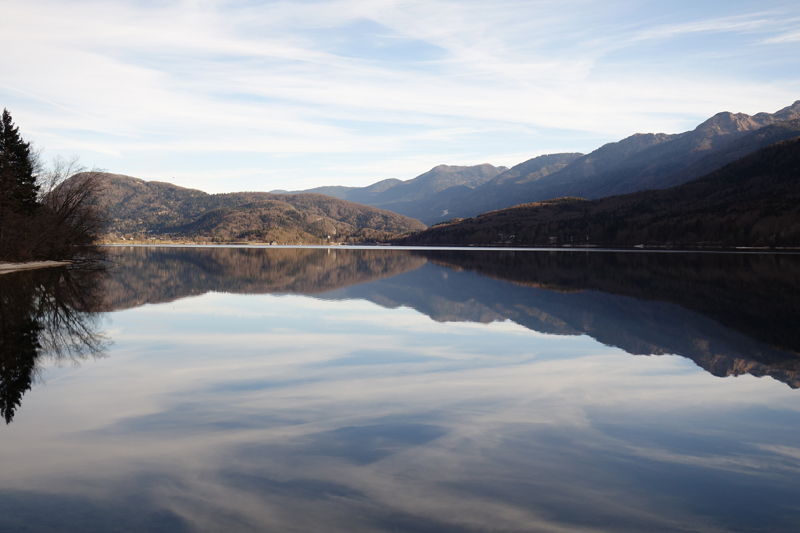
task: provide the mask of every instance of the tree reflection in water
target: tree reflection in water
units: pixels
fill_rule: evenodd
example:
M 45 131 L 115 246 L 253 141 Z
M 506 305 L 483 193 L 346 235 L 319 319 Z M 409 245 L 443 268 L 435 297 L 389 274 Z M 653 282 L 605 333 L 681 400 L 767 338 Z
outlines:
M 110 343 L 100 330 L 103 314 L 99 312 L 104 304 L 104 280 L 106 268 L 102 262 L 73 268 L 59 268 L 0 275 L 0 414 L 8 424 L 12 421 L 25 393 L 30 390 L 37 377 L 37 371 L 46 361 L 58 364 L 77 363 L 90 357 L 101 357 Z

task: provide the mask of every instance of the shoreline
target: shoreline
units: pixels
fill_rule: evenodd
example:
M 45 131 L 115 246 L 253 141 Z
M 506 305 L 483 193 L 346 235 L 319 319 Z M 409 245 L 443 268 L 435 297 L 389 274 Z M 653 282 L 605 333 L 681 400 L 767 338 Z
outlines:
M 72 261 L 54 261 L 34 261 L 17 263 L 13 262 L 0 262 L 0 275 L 20 271 L 55 267 L 68 265 L 72 263 Z
M 316 243 L 275 243 L 250 241 L 200 242 L 187 240 L 142 240 L 128 241 L 104 240 L 98 246 L 115 247 L 131 246 L 142 247 L 223 247 L 284 248 L 336 248 L 340 247 L 414 249 L 447 249 L 535 251 L 620 251 L 643 252 L 712 252 L 735 253 L 800 253 L 800 247 L 782 246 L 727 246 L 708 244 L 691 246 L 678 244 L 624 245 L 591 244 L 517 245 L 509 243 L 471 244 L 401 244 L 390 242 L 347 243 L 343 242 Z
M 377 244 L 288 244 L 272 245 L 268 244 L 235 242 L 225 243 L 163 243 L 104 243 L 99 246 L 113 248 L 130 247 L 153 248 L 239 248 L 272 249 L 390 249 L 412 251 L 434 250 L 441 251 L 493 251 L 516 252 L 606 252 L 651 253 L 762 254 L 800 254 L 799 248 L 778 247 L 774 248 L 750 247 L 719 248 L 707 247 L 697 248 L 639 247 L 569 246 L 570 245 L 529 247 L 502 245 L 417 245 Z

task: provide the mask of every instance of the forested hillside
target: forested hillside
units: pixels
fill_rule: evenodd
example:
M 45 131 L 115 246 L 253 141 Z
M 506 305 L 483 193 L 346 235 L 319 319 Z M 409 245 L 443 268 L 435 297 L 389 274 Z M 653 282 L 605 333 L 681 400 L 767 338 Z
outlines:
M 619 246 L 649 245 L 658 246 L 800 246 L 800 138 L 777 143 L 736 161 L 704 177 L 673 188 L 622 195 L 591 201 L 578 198 L 565 198 L 521 205 L 435 226 L 426 231 L 397 241 L 402 244 L 481 244 L 504 243 L 521 245 L 584 244 Z
M 102 199 L 109 216 L 109 232 L 112 238 L 141 238 L 151 235 L 183 237 L 199 241 L 247 241 L 291 243 L 358 242 L 421 230 L 426 226 L 418 221 L 392 212 L 316 194 L 281 195 L 259 192 L 211 194 L 162 182 L 150 182 L 122 175 L 105 174 L 106 187 Z

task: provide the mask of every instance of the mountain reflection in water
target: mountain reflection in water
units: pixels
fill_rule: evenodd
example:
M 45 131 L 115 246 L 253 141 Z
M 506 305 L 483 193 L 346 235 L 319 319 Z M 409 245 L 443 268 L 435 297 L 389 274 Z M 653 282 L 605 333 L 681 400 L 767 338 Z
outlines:
M 15 418 L 0 429 L 0 531 L 107 532 L 392 531 L 417 532 L 541 531 L 546 532 L 652 531 L 665 532 L 796 531 L 800 485 L 800 397 L 797 388 L 798 257 L 785 255 L 681 254 L 370 249 L 113 247 L 114 269 L 86 274 L 64 269 L 1 277 L 4 414 Z
M 120 265 L 107 284 L 109 309 L 119 310 L 149 303 L 160 303 L 213 291 L 249 294 L 282 293 L 314 295 L 326 299 L 364 299 L 388 308 L 410 307 L 438 321 L 487 322 L 509 320 L 537 332 L 561 335 L 586 335 L 635 355 L 670 354 L 685 356 L 715 376 L 755 375 L 770 376 L 795 388 L 800 387 L 800 300 L 800 256 L 785 254 L 748 254 L 557 251 L 405 250 L 370 249 L 136 248 L 115 248 Z

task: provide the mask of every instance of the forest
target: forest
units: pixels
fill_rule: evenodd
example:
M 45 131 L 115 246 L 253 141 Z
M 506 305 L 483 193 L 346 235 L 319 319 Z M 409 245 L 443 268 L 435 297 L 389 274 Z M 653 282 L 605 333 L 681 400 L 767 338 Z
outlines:
M 8 110 L 4 109 L 0 123 L 0 261 L 65 260 L 92 259 L 101 254 L 97 244 L 105 226 L 104 212 L 97 199 L 103 188 L 103 181 L 99 172 L 82 172 L 79 178 L 67 179 L 81 170 L 76 161 L 55 160 L 49 168 L 45 168 L 37 151 L 23 139 Z

